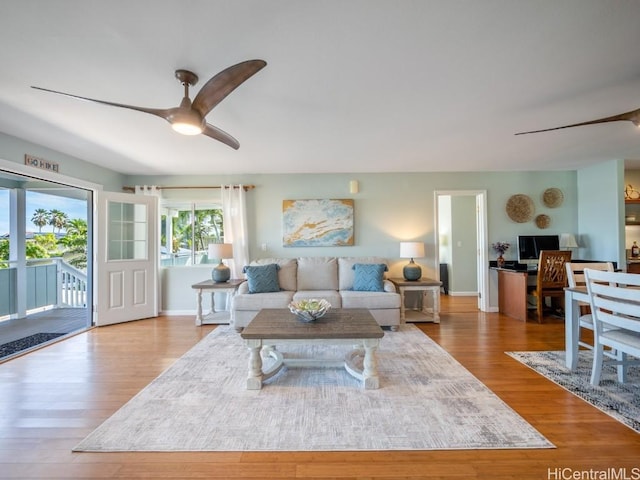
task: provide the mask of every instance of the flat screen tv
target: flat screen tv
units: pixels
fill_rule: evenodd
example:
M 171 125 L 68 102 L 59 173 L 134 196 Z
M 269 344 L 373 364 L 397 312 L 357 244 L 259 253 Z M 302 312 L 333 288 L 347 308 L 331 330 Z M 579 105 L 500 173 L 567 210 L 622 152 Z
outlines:
M 540 251 L 545 250 L 559 250 L 559 235 L 520 235 L 517 237 L 518 259 L 518 263 L 524 263 L 536 266 L 539 259 Z

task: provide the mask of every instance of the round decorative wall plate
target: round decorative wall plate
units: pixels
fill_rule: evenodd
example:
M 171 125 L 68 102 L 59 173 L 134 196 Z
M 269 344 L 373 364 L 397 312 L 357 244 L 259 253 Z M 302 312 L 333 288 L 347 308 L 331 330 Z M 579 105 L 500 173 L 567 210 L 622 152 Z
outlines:
M 534 206 L 533 202 L 529 196 L 522 194 L 517 194 L 511 196 L 508 200 L 506 206 L 506 212 L 510 219 L 518 223 L 524 223 L 530 221 L 534 213 Z
M 537 227 L 541 229 L 546 229 L 550 224 L 550 219 L 549 215 L 541 214 L 536 216 L 535 221 Z
M 564 196 L 561 190 L 557 188 L 549 188 L 544 191 L 543 196 L 543 202 L 547 207 L 551 208 L 555 208 L 560 206 L 563 202 Z

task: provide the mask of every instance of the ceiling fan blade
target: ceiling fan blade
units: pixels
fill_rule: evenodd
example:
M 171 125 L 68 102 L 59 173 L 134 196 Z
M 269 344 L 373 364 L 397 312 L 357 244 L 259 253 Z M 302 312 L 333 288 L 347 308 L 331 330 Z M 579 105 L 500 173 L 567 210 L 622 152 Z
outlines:
M 39 87 L 33 85 L 31 88 L 61 95 L 77 99 L 101 104 L 138 111 L 155 115 L 166 120 L 167 118 L 175 109 L 157 109 L 141 107 L 111 102 L 89 98 Z
M 266 62 L 262 60 L 249 60 L 230 67 L 222 71 L 207 81 L 198 93 L 193 101 L 193 107 L 204 117 L 229 94 L 250 77 L 266 66 Z
M 637 126 L 640 126 L 640 108 L 632 111 L 612 116 L 574 124 L 551 128 L 517 133 L 514 135 L 521 135 L 533 133 L 537 133 L 550 131 L 567 128 L 603 123 L 618 121 L 630 121 Z
M 238 141 L 233 137 L 222 130 L 210 124 L 206 123 L 202 134 L 208 136 L 221 142 L 237 150 L 240 145 Z

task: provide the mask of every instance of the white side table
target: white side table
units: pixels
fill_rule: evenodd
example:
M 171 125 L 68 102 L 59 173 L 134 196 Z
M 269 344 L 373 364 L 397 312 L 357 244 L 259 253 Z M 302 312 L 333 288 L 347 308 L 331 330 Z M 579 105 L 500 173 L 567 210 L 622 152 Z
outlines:
M 209 324 L 222 324 L 229 323 L 230 319 L 230 313 L 228 310 L 220 311 L 215 311 L 215 304 L 214 295 L 216 291 L 222 291 L 227 293 L 227 300 L 226 305 L 229 306 L 233 296 L 236 292 L 239 285 L 245 281 L 244 279 L 231 279 L 226 282 L 215 282 L 212 280 L 206 280 L 192 285 L 192 288 L 197 290 L 197 308 L 195 321 L 196 325 Z M 210 291 L 211 297 L 211 311 L 207 314 L 203 316 L 202 307 L 202 294 L 204 290 Z
M 395 286 L 401 298 L 400 315 L 400 323 L 406 323 L 407 321 L 416 322 L 421 322 L 430 321 L 436 323 L 440 323 L 440 290 L 442 285 L 441 281 L 423 277 L 418 280 L 410 281 L 403 278 L 388 278 Z M 433 307 L 430 309 L 425 306 L 424 297 L 422 304 L 422 311 L 412 310 L 406 311 L 405 306 L 405 291 L 423 291 L 423 296 L 430 294 L 432 298 Z

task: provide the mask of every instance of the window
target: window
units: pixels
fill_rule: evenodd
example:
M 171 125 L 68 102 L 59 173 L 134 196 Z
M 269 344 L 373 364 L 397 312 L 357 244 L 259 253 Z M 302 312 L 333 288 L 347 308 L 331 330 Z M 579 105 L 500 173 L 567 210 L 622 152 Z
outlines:
M 147 232 L 147 210 L 145 205 L 116 202 L 109 202 L 108 207 L 109 223 L 110 227 L 108 234 L 108 260 L 133 260 L 146 259 L 147 245 L 146 230 Z
M 217 202 L 206 202 L 200 201 L 194 202 L 163 199 L 161 203 L 161 266 L 177 266 L 194 265 L 204 263 L 215 263 L 216 259 L 207 259 L 207 248 L 209 243 L 221 243 L 224 239 L 222 205 Z

